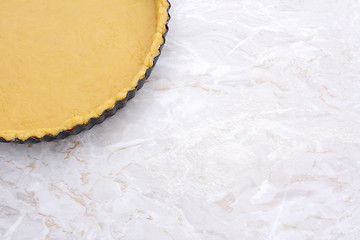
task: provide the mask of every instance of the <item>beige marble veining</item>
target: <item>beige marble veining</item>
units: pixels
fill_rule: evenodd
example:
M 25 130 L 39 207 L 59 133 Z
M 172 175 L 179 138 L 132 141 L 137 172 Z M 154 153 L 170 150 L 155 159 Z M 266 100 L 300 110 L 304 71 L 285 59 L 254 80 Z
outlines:
M 172 0 L 172 18 L 166 46 L 151 79 L 131 102 L 113 117 L 91 130 L 62 141 L 32 145 L 0 144 L 0 238 L 5 240 L 56 239 L 187 240 L 313 240 L 360 240 L 360 2 L 353 0 L 297 0 L 293 1 L 277 0 L 262 1 L 244 0 Z

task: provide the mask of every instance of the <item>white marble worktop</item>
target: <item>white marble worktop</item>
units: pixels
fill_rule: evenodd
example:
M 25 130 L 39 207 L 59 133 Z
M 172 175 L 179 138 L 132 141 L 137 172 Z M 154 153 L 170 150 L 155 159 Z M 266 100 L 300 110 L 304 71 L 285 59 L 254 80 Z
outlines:
M 0 144 L 0 240 L 28 240 L 32 239 L 69 240 L 73 239 L 164 240 L 360 240 L 360 1 L 352 0 L 172 0 L 170 29 L 163 53 L 151 78 L 133 100 L 113 117 L 91 130 L 61 141 L 31 145 Z

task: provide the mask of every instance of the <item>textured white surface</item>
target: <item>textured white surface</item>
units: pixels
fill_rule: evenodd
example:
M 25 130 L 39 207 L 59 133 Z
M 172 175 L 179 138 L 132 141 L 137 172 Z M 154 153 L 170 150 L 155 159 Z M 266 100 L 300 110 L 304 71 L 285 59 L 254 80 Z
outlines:
M 34 145 L 0 144 L 0 235 L 4 240 L 51 239 L 113 239 L 190 240 L 307 239 L 328 240 L 333 239 L 360 240 L 360 2 L 355 0 L 296 0 L 292 1 L 282 0 L 173 0 L 171 28 L 166 46 L 151 79 L 131 102 L 113 117 L 91 130 L 63 141 Z

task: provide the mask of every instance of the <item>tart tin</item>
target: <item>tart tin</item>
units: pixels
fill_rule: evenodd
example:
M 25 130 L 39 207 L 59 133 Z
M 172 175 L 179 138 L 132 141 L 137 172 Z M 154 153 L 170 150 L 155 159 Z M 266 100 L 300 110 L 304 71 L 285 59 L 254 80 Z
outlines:
M 169 16 L 168 20 L 166 24 L 166 30 L 163 36 L 164 41 L 159 48 L 159 55 L 154 58 L 153 66 L 147 69 L 144 78 L 139 80 L 136 88 L 132 90 L 128 91 L 126 98 L 123 99 L 116 102 L 114 108 L 105 110 L 100 117 L 90 119 L 87 124 L 76 125 L 73 129 L 60 131 L 57 135 L 48 135 L 50 134 L 45 135 L 41 138 L 31 137 L 25 140 L 21 140 L 17 138 L 13 139 L 15 140 L 8 141 L 1 137 L 0 138 L 0 142 L 11 143 L 18 143 L 20 144 L 29 143 L 50 142 L 59 139 L 63 139 L 71 135 L 76 135 L 80 133 L 85 130 L 89 130 L 96 125 L 102 123 L 107 118 L 114 115 L 117 111 L 125 106 L 129 100 L 131 100 L 136 94 L 136 92 L 142 88 L 145 82 L 150 76 L 154 67 L 155 67 L 159 57 L 160 57 L 162 49 L 166 41 L 166 36 L 169 29 L 168 24 L 171 17 L 169 13 L 171 6 L 169 0 L 168 0 L 169 4 L 169 8 L 167 10 Z

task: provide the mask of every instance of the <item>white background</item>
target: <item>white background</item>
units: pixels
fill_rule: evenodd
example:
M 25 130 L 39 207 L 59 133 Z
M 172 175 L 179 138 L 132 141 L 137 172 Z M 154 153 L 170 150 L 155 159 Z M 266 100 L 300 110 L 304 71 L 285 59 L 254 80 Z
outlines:
M 195 240 L 295 240 L 299 239 L 334 240 L 360 240 L 360 2 L 355 0 L 260 0 L 173 0 L 171 28 L 164 51 L 152 76 L 135 98 L 112 118 L 89 131 L 62 141 L 32 145 L 0 144 L 0 236 L 6 240 L 48 239 Z

